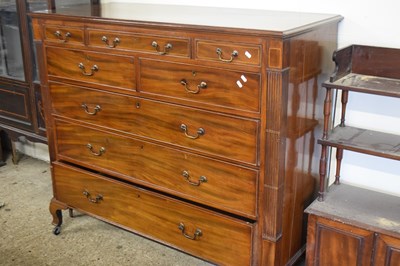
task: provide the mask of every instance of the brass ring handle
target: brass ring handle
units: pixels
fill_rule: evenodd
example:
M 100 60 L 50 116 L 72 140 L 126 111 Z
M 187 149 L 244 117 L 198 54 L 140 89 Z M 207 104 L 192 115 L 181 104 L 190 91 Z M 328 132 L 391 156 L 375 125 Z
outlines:
M 54 31 L 54 35 L 58 37 L 60 41 L 64 42 L 68 42 L 69 38 L 73 36 L 72 35 L 70 32 L 67 32 L 64 36 L 64 38 L 62 34 L 58 29 L 55 33 Z
M 217 55 L 218 53 L 218 58 L 220 61 L 227 62 L 232 62 L 234 58 L 238 56 L 238 52 L 239 51 L 235 50 L 231 53 L 231 55 L 230 59 L 226 59 L 222 58 L 222 50 L 221 48 L 217 48 L 216 51 Z
M 82 71 L 82 74 L 86 76 L 93 76 L 95 72 L 97 72 L 99 69 L 97 65 L 93 65 L 90 72 L 89 73 L 87 72 L 86 71 L 85 67 L 83 63 L 79 63 L 78 66 Z
M 164 47 L 164 51 L 160 51 L 160 48 L 157 42 L 155 41 L 153 41 L 151 45 L 153 46 L 151 47 L 154 47 L 159 55 L 163 55 L 167 54 L 169 50 L 173 47 L 171 43 L 167 43 Z
M 87 197 L 86 198 L 90 201 L 88 202 L 95 203 L 99 203 L 100 200 L 103 200 L 103 196 L 100 194 L 98 194 L 94 199 L 89 192 L 85 189 L 83 192 L 83 195 Z
M 96 115 L 101 109 L 100 105 L 96 105 L 94 108 L 94 111 L 92 112 L 89 111 L 88 107 L 84 102 L 81 106 L 87 114 L 92 115 Z
M 181 231 L 183 235 L 187 238 L 191 240 L 195 240 L 199 238 L 201 235 L 202 237 L 202 233 L 201 229 L 197 228 L 196 229 L 193 236 L 191 236 L 185 233 L 185 227 L 184 223 L 180 223 L 178 226 L 178 227 Z
M 200 136 L 205 134 L 205 130 L 202 128 L 200 128 L 197 130 L 197 134 L 193 136 L 194 135 L 189 135 L 188 133 L 188 129 L 186 125 L 185 124 L 181 124 L 180 127 L 183 132 L 184 132 L 185 136 L 191 139 L 196 139 L 200 137 Z
M 200 176 L 199 180 L 196 182 L 191 181 L 190 179 L 190 175 L 188 171 L 184 170 L 182 173 L 182 175 L 186 180 L 188 183 L 194 186 L 200 186 L 202 182 L 203 183 L 207 182 L 207 178 L 204 176 Z
M 106 149 L 103 147 L 102 146 L 99 150 L 99 152 L 95 152 L 93 149 L 93 147 L 89 142 L 86 146 L 94 156 L 100 156 L 105 153 Z
M 203 81 L 198 85 L 197 84 L 197 89 L 195 90 L 191 90 L 189 87 L 188 82 L 184 79 L 183 78 L 180 82 L 182 86 L 183 85 L 185 89 L 188 93 L 197 94 L 200 92 L 200 89 L 204 89 L 207 88 L 207 83 Z
M 117 45 L 118 44 L 120 43 L 120 39 L 117 37 L 114 39 L 112 45 L 109 44 L 109 41 L 107 37 L 106 36 L 102 36 L 102 39 L 101 40 L 110 48 L 115 48 Z

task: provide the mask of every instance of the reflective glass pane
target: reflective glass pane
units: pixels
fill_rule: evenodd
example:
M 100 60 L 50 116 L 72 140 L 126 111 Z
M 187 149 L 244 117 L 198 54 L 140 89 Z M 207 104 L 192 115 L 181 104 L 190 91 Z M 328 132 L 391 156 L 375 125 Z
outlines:
M 17 12 L 16 3 L 15 1 L 7 0 L 2 0 L 0 3 L 0 75 L 6 77 L 15 79 L 24 80 L 24 72 L 22 51 L 19 27 L 19 17 Z
M 42 10 L 44 10 L 48 9 L 48 1 L 46 0 L 28 0 L 26 1 L 27 5 L 27 10 L 30 12 Z
M 56 4 L 56 8 L 59 7 L 65 7 L 71 5 L 81 4 L 86 3 L 91 3 L 91 0 L 71 0 L 67 1 L 61 0 L 56 0 L 55 3 Z

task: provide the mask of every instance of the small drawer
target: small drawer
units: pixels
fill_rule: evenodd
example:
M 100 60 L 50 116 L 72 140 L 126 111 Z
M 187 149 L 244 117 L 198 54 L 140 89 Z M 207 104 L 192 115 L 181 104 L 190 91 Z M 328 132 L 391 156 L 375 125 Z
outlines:
M 215 61 L 220 62 L 227 64 L 234 64 L 247 65 L 260 66 L 261 60 L 261 46 L 252 44 L 244 44 L 214 41 L 196 40 L 196 59 L 203 60 Z
M 176 98 L 188 101 L 200 107 L 208 106 L 223 107 L 228 109 L 232 109 L 256 113 L 260 113 L 260 75 L 241 71 L 229 71 L 225 69 L 211 68 L 185 64 L 172 63 L 154 60 L 140 59 L 140 92 L 149 96 L 156 95 L 167 97 L 170 99 Z
M 98 91 L 85 88 L 59 84 L 50 84 L 50 90 L 53 106 L 53 113 L 59 115 L 79 120 L 104 127 L 126 132 L 141 137 L 151 139 L 208 154 L 254 165 L 258 162 L 257 151 L 259 128 L 259 119 L 248 119 L 224 115 L 192 108 L 129 96 Z
M 47 68 L 50 79 L 54 77 L 66 79 L 73 81 L 77 81 L 84 82 L 88 85 L 92 84 L 99 85 L 104 85 L 111 88 L 114 87 L 127 91 L 131 91 L 135 90 L 135 68 L 133 60 L 133 57 L 124 56 L 100 53 L 89 52 L 78 50 L 74 50 L 52 47 L 48 47 L 46 52 L 47 58 Z
M 82 210 L 110 222 L 115 223 L 138 233 L 164 243 L 168 243 L 173 247 L 221 265 L 251 265 L 252 237 L 255 225 L 226 216 L 155 193 L 78 169 L 58 163 L 53 163 L 55 198 L 71 207 Z
M 56 126 L 57 137 L 56 144 L 59 158 L 88 167 L 99 169 L 103 172 L 123 175 L 122 178 L 171 193 L 200 203 L 250 218 L 255 219 L 256 215 L 256 201 L 258 172 L 247 168 L 240 167 L 177 150 L 147 142 L 121 136 L 70 123 L 56 119 Z
M 161 36 L 143 35 L 131 33 L 99 30 L 89 29 L 89 46 L 100 47 L 115 49 L 128 50 L 151 53 L 162 55 L 167 55 L 185 57 L 190 57 L 189 40 L 190 39 Z
M 48 41 L 67 44 L 79 44 L 83 45 L 84 43 L 84 29 L 79 27 L 68 27 L 56 25 L 45 25 L 45 40 Z

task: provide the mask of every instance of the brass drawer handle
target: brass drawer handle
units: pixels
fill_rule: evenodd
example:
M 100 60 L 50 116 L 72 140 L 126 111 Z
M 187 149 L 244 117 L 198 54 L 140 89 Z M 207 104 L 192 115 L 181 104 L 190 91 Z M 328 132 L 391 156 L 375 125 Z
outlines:
M 54 31 L 54 35 L 57 36 L 60 41 L 64 42 L 68 42 L 69 38 L 73 36 L 72 35 L 70 32 L 65 33 L 64 37 L 61 32 L 58 29 L 55 33 Z
M 83 192 L 83 195 L 87 197 L 85 198 L 87 198 L 89 202 L 94 203 L 99 203 L 100 200 L 103 200 L 103 196 L 100 194 L 98 194 L 94 199 L 89 192 L 85 189 Z
M 197 94 L 200 92 L 200 89 L 204 89 L 207 88 L 207 83 L 203 81 L 198 85 L 197 84 L 197 89 L 195 90 L 191 90 L 189 87 L 188 82 L 184 79 L 183 78 L 180 82 L 182 86 L 183 85 L 185 89 L 188 93 Z
M 202 237 L 202 233 L 201 229 L 197 228 L 196 229 L 193 236 L 191 236 L 185 233 L 185 227 L 184 223 L 180 223 L 178 226 L 178 227 L 181 231 L 183 235 L 187 238 L 191 240 L 195 240 L 199 238 L 201 235 Z
M 190 175 L 188 171 L 184 170 L 182 173 L 182 175 L 188 183 L 194 186 L 200 186 L 202 182 L 203 183 L 207 182 L 207 178 L 204 176 L 200 176 L 199 180 L 196 182 L 190 180 Z
M 193 136 L 194 135 L 189 135 L 188 133 L 188 129 L 186 125 L 185 124 L 181 124 L 180 127 L 183 132 L 184 132 L 185 136 L 191 139 L 196 139 L 205 134 L 205 130 L 203 128 L 199 128 L 197 131 L 197 134 Z
M 105 153 L 106 149 L 103 147 L 100 148 L 99 152 L 95 152 L 93 149 L 93 147 L 89 142 L 86 146 L 90 151 L 93 155 L 98 156 L 100 156 Z
M 167 43 L 164 47 L 164 51 L 160 51 L 160 48 L 157 42 L 155 41 L 153 41 L 151 45 L 153 46 L 159 55 L 163 55 L 167 54 L 169 50 L 173 47 L 171 43 Z
M 96 73 L 99 69 L 97 65 L 93 65 L 90 72 L 89 73 L 87 72 L 86 71 L 85 67 L 83 63 L 79 63 L 78 66 L 82 71 L 82 74 L 86 76 L 93 76 L 95 71 Z
M 100 105 L 96 105 L 93 110 L 93 112 L 90 112 L 88 106 L 84 103 L 80 106 L 84 109 L 85 113 L 86 113 L 90 115 L 96 115 L 101 109 Z
M 235 50 L 231 53 L 231 55 L 230 59 L 226 59 L 222 58 L 222 50 L 221 48 L 217 48 L 216 51 L 217 55 L 218 53 L 218 58 L 220 61 L 227 62 L 232 62 L 234 58 L 238 56 L 238 52 L 239 51 Z
M 107 37 L 106 36 L 102 36 L 102 39 L 101 39 L 106 45 L 107 46 L 110 48 L 114 48 L 120 43 L 120 39 L 117 37 L 114 39 L 112 45 L 109 44 L 109 41 Z

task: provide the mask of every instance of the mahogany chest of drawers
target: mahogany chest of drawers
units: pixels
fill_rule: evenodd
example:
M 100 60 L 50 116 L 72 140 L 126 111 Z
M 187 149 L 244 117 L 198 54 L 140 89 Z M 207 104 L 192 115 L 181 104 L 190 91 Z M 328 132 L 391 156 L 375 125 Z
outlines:
M 34 36 L 40 61 L 51 159 L 54 194 L 50 207 L 57 235 L 62 222 L 61 209 L 75 209 L 206 260 L 220 265 L 281 265 L 293 263 L 304 251 L 305 228 L 303 210 L 314 197 L 317 175 L 314 150 L 314 132 L 318 127 L 318 108 L 322 107 L 318 94 L 319 78 L 332 72 L 328 58 L 336 47 L 337 29 L 341 16 L 216 8 L 165 6 L 141 4 L 117 4 L 113 3 L 32 13 Z

